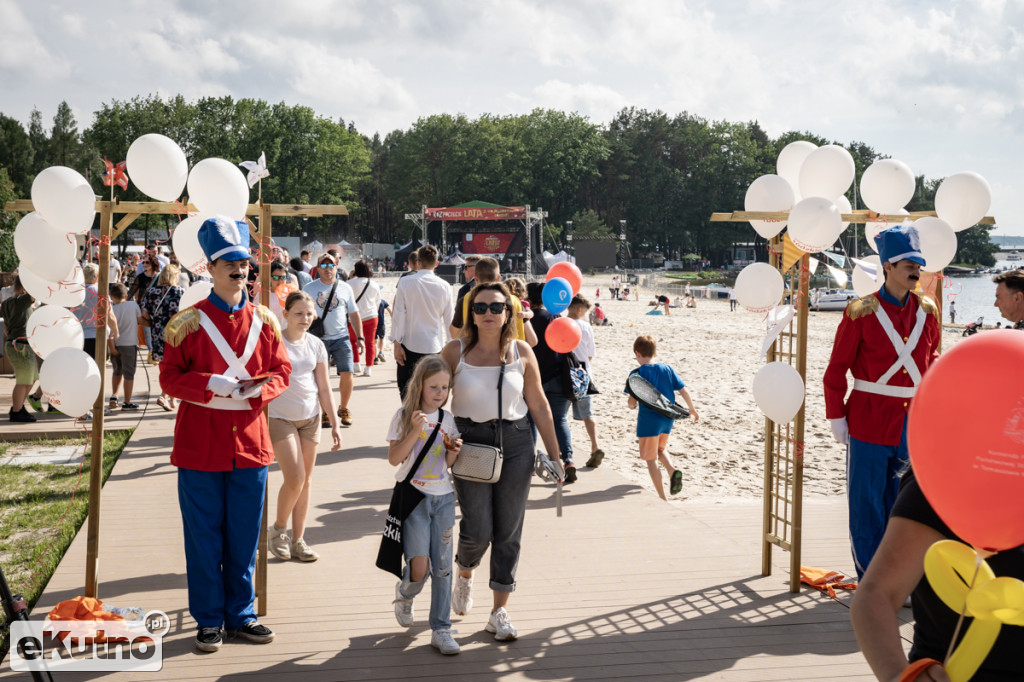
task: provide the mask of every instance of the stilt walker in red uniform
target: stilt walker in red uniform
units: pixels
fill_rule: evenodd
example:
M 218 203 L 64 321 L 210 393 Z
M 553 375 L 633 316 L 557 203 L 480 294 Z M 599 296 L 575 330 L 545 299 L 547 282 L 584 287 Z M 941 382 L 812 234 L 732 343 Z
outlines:
M 937 306 L 927 296 L 914 292 L 925 260 L 920 250 L 917 230 L 912 224 L 885 229 L 875 236 L 885 277 L 883 288 L 848 305 L 838 328 L 831 357 L 823 378 L 826 410 L 836 441 L 847 444 L 847 484 L 852 552 L 858 577 L 862 577 L 880 542 L 899 487 L 899 476 L 908 464 L 906 423 L 911 401 L 925 371 L 936 358 L 941 333 Z M 848 387 L 847 370 L 854 376 L 853 389 L 844 404 Z
M 196 648 L 210 653 L 221 647 L 224 626 L 228 635 L 259 643 L 272 641 L 274 632 L 256 621 L 252 580 L 260 534 L 268 466 L 274 458 L 263 407 L 287 388 L 291 367 L 275 315 L 266 307 L 254 305 L 245 298 L 249 259 L 247 225 L 214 217 L 201 225 L 198 239 L 208 260 L 214 288 L 208 298 L 172 317 L 165 331 L 165 352 L 160 367 L 160 385 L 167 394 L 182 400 L 177 416 L 171 461 L 178 469 L 178 491 L 184 529 L 190 614 L 197 624 Z

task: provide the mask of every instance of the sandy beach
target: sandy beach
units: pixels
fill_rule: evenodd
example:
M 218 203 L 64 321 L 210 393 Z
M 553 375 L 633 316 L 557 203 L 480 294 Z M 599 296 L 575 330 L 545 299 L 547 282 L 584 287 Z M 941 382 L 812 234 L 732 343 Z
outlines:
M 765 328 L 763 314 L 741 310 L 730 312 L 727 299 L 698 299 L 697 309 L 673 309 L 670 316 L 647 316 L 655 291 L 641 289 L 639 301 L 615 301 L 607 298 L 611 276 L 585 276 L 582 293 L 593 302 L 596 288 L 603 292 L 600 301 L 613 325 L 594 328 L 597 351 L 591 370 L 601 394 L 593 397 L 593 407 L 598 426 L 598 444 L 606 454 L 602 467 L 608 467 L 655 493 L 645 463 L 640 460 L 635 436 L 636 412 L 628 409 L 623 387 L 629 371 L 637 366 L 632 351 L 633 340 L 640 334 L 650 334 L 658 342 L 658 359 L 674 367 L 686 383 L 701 420 L 677 421 L 669 441 L 669 454 L 684 473 L 684 489 L 672 501 L 706 501 L 754 500 L 762 497 L 764 417 L 754 402 L 752 387 L 753 377 L 764 361 L 759 354 Z M 804 497 L 844 495 L 845 491 L 845 448 L 834 441 L 825 415 L 822 380 L 841 312 L 810 312 L 806 394 Z M 570 421 L 575 461 L 580 470 L 580 485 L 585 486 L 586 470 L 582 468 L 590 453 L 590 444 L 582 422 Z M 944 348 L 962 339 L 958 330 L 946 329 L 943 334 Z M 392 301 L 396 279 L 383 279 L 385 297 Z

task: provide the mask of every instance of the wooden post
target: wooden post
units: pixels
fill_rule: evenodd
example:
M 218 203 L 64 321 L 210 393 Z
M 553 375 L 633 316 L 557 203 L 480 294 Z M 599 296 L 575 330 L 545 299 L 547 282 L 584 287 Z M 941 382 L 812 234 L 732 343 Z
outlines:
M 260 297 L 259 304 L 269 307 L 271 290 L 271 267 L 272 253 L 271 205 L 263 204 L 262 199 L 259 208 L 259 254 L 258 261 L 260 265 L 259 279 L 260 283 Z M 269 512 L 269 482 L 265 489 L 265 494 L 258 552 L 258 560 L 255 575 L 255 590 L 257 597 L 257 616 L 265 616 L 268 611 L 267 576 L 268 570 L 268 534 Z M 265 418 L 269 408 L 264 407 Z
M 790 592 L 799 594 L 801 587 L 800 572 L 802 553 L 802 494 L 805 441 L 805 426 L 806 404 L 802 404 L 794 420 L 792 503 L 790 565 Z M 797 354 L 795 360 L 796 368 L 806 387 L 809 303 L 809 255 L 804 254 L 798 263 L 797 328 Z
M 101 486 L 103 473 L 104 410 L 106 400 L 105 374 L 107 334 L 107 318 L 109 307 L 109 290 L 110 235 L 112 231 L 113 211 L 113 202 L 100 202 L 100 241 L 99 268 L 97 284 L 95 360 L 99 370 L 101 382 L 100 390 L 93 408 L 90 465 L 90 497 L 87 532 L 87 549 L 85 587 L 85 596 L 98 598 L 98 576 Z

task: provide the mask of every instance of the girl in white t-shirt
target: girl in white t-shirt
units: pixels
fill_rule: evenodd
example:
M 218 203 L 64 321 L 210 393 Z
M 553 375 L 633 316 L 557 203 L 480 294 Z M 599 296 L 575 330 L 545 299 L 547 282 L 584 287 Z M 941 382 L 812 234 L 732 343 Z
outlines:
M 310 499 L 312 476 L 321 435 L 321 407 L 329 416 L 334 451 L 341 449 L 341 437 L 328 375 L 328 356 L 323 342 L 318 337 L 305 333 L 316 315 L 313 299 L 301 290 L 287 296 L 283 314 L 287 324 L 282 334 L 292 367 L 288 389 L 269 404 L 269 429 L 275 455 L 284 479 L 278 495 L 276 519 L 269 531 L 269 549 L 281 560 L 296 558 L 303 561 L 316 561 L 320 556 L 307 545 L 303 538 Z M 292 537 L 286 532 L 289 516 L 292 521 Z
M 439 355 L 429 355 L 419 361 L 409 382 L 403 404 L 393 417 L 387 434 L 389 463 L 400 467 L 395 477 L 397 481 L 404 481 L 439 421 L 438 433 L 410 482 L 425 496 L 402 524 L 402 539 L 406 563 L 403 578 L 396 584 L 394 606 L 396 618 L 402 627 L 411 627 L 414 621 L 413 601 L 423 588 L 428 571 L 431 576 L 431 603 L 429 621 L 432 632 L 431 644 L 445 655 L 458 654 L 460 647 L 452 637 L 450 616 L 452 588 L 452 545 L 455 516 L 455 495 L 448 469 L 455 460 L 462 445 L 452 414 L 441 409 L 448 399 L 451 382 L 451 369 Z

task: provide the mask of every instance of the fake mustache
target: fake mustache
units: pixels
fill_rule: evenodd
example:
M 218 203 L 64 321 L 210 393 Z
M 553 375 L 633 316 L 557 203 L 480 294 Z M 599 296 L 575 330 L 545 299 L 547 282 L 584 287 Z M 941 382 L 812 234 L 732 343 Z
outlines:
M 229 276 L 233 279 L 239 280 L 244 279 L 245 279 L 245 275 L 241 273 L 234 273 Z

